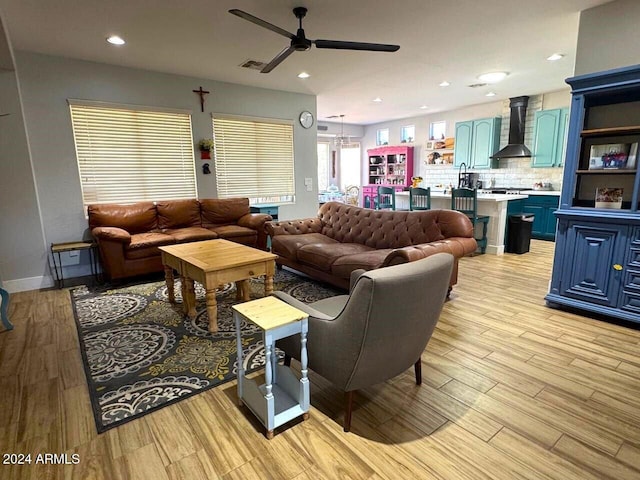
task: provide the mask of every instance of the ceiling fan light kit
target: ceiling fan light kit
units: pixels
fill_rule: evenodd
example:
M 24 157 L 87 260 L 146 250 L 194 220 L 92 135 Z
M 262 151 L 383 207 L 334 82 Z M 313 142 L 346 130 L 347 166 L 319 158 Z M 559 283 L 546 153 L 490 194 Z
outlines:
M 263 20 L 239 9 L 232 9 L 228 12 L 230 13 L 276 33 L 290 39 L 290 45 L 277 54 L 266 66 L 262 68 L 261 73 L 269 73 L 281 63 L 295 51 L 308 51 L 313 44 L 317 48 L 345 50 L 354 50 L 388 52 L 396 52 L 401 47 L 397 45 L 320 39 L 314 40 L 306 38 L 305 32 L 302 26 L 302 19 L 306 16 L 307 10 L 305 7 L 297 7 L 292 10 L 299 23 L 300 24 L 295 35 L 277 26 Z

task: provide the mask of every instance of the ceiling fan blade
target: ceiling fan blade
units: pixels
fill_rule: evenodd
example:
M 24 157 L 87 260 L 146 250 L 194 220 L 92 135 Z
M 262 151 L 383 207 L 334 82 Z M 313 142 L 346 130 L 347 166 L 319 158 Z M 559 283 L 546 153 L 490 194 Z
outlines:
M 345 41 L 325 40 L 319 39 L 312 42 L 316 45 L 317 48 L 334 49 L 359 50 L 370 51 L 393 52 L 399 50 L 400 46 L 396 45 L 371 43 L 355 42 Z
M 286 37 L 290 39 L 294 39 L 295 35 L 281 28 L 263 20 L 248 13 L 238 9 L 232 9 L 228 12 L 237 16 L 274 32 Z
M 292 46 L 290 46 L 281 51 L 278 55 L 271 60 L 261 71 L 261 73 L 269 73 L 295 51 L 295 48 Z

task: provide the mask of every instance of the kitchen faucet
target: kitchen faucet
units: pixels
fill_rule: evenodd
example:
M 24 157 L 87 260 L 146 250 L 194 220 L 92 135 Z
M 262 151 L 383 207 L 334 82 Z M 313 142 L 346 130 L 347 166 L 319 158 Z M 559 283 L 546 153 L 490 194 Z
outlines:
M 458 188 L 461 188 L 462 186 L 462 178 L 463 180 L 462 172 L 462 168 L 464 165 L 464 176 L 466 179 L 467 170 L 467 166 L 465 162 L 462 162 L 459 167 L 458 182 Z M 467 186 L 469 185 L 464 185 Z

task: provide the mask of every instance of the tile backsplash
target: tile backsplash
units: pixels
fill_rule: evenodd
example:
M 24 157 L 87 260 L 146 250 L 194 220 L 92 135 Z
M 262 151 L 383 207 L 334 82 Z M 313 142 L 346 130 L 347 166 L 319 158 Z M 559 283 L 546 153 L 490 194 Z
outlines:
M 501 161 L 504 166 L 498 169 L 480 170 L 472 170 L 478 173 L 483 186 L 489 186 L 491 179 L 495 178 L 494 187 L 513 187 L 532 188 L 534 183 L 541 182 L 552 183 L 552 190 L 561 190 L 563 168 L 530 168 L 530 159 L 526 158 L 520 159 L 506 159 Z M 458 180 L 458 169 L 451 166 L 435 165 L 421 165 L 420 173 L 423 178 L 422 186 L 434 188 L 438 185 L 450 186 L 449 185 L 457 186 Z
M 511 158 L 500 160 L 500 168 L 484 170 L 469 170 L 479 173 L 479 178 L 485 186 L 489 186 L 493 177 L 495 187 L 513 187 L 532 188 L 533 184 L 539 182 L 547 182 L 552 184 L 553 190 L 561 190 L 563 172 L 563 168 L 531 168 L 531 158 Z M 423 179 L 422 186 L 434 188 L 438 185 L 450 186 L 456 186 L 458 181 L 458 169 L 450 165 L 426 165 L 422 162 L 416 170 Z M 542 108 L 543 95 L 538 95 L 530 96 L 525 123 L 525 144 L 532 149 L 535 112 Z M 504 147 L 508 142 L 509 119 L 510 115 L 509 102 L 507 99 L 503 104 L 500 144 L 500 148 Z

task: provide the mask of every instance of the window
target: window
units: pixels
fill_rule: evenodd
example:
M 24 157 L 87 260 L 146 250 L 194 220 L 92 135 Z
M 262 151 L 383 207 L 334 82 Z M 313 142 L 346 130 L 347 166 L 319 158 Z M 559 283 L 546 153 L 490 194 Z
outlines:
M 318 192 L 325 192 L 330 184 L 330 144 L 327 142 L 318 142 L 317 145 L 318 167 Z
M 401 128 L 401 141 L 402 143 L 413 142 L 415 138 L 415 126 L 413 125 L 409 125 Z
M 439 121 L 430 123 L 430 135 L 429 139 L 433 140 L 436 139 L 444 139 L 445 137 L 446 125 L 446 121 Z
M 84 205 L 95 203 L 132 203 L 138 201 L 197 197 L 192 134 L 190 113 L 183 112 L 135 109 L 129 106 L 105 106 L 97 103 L 69 100 Z
M 222 198 L 237 197 L 248 197 L 251 203 L 274 203 L 293 202 L 295 197 L 293 141 L 293 123 L 281 120 L 257 119 L 214 115 L 213 122 L 215 162 L 218 196 Z
M 340 147 L 340 190 L 344 192 L 347 186 L 361 186 L 361 163 L 362 163 L 360 147 L 360 143 L 352 143 L 350 144 L 345 144 Z
M 389 141 L 389 129 L 379 129 L 377 130 L 376 139 L 376 145 L 388 145 Z

